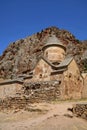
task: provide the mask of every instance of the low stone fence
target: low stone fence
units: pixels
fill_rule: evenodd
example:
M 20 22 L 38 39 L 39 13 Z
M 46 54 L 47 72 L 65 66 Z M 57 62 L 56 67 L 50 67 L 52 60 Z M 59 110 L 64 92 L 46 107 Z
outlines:
M 73 105 L 73 110 L 72 108 L 73 112 L 73 113 L 75 116 L 83 118 L 87 120 L 87 104 L 77 104 Z
M 14 97 L 5 97 L 4 99 L 0 99 L 0 110 L 2 110 L 6 108 L 7 109 L 19 109 L 17 108 L 21 109 L 25 108 L 28 104 L 37 102 L 37 103 L 41 102 L 45 102 L 43 101 L 47 102 L 51 100 L 59 99 L 61 98 L 61 94 L 60 83 L 59 81 L 47 81 L 43 82 L 39 82 L 27 83 L 24 84 L 20 92 L 21 93 L 16 93 Z
M 8 97 L 4 99 L 0 99 L 0 111 L 2 111 L 6 109 L 6 110 L 17 109 L 22 109 L 26 108 L 27 104 L 28 106 L 28 102 L 25 98 L 19 97 Z

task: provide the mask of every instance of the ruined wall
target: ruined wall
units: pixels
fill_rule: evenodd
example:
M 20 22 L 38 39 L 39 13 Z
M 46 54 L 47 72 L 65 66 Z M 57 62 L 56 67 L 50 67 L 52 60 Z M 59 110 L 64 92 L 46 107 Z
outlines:
M 63 95 L 64 99 L 80 99 L 82 96 L 83 84 L 83 80 L 80 74 L 80 72 L 77 66 L 77 65 L 74 60 L 73 60 L 68 67 L 68 70 L 64 72 L 64 94 L 63 92 L 64 97 Z
M 73 107 L 73 114 L 78 117 L 80 117 L 87 120 L 87 103 L 83 103 L 79 104 L 74 104 Z
M 23 88 L 25 99 L 27 97 L 30 103 L 31 102 L 35 102 L 48 101 L 58 99 L 62 98 L 61 97 L 61 88 L 60 90 L 61 87 L 59 81 L 55 80 L 57 81 L 49 81 L 51 82 L 47 81 L 41 82 L 25 83 Z
M 22 87 L 22 85 L 17 83 L 10 83 L 8 84 L 0 85 L 0 98 L 3 98 L 1 99 L 8 97 L 14 97 L 16 93 L 20 92 L 20 91 Z
M 15 97 L 7 97 L 3 99 L 0 99 L 0 111 L 4 111 L 6 109 L 7 110 L 9 110 L 14 109 L 12 110 L 17 109 L 15 110 L 20 109 L 25 109 L 26 108 L 28 104 L 28 100 L 20 96 L 19 97 L 13 96 Z
M 54 46 L 47 48 L 44 52 L 44 57 L 45 57 L 50 61 L 53 63 L 54 62 L 58 61 L 59 62 L 63 61 L 63 60 L 65 56 L 65 52 L 63 48 L 57 46 L 56 48 L 55 46 L 53 47 Z
M 43 101 L 48 102 L 54 100 L 60 100 L 61 98 L 61 87 L 59 83 L 59 81 L 50 81 L 50 82 L 45 81 L 43 82 L 37 82 L 29 83 L 25 83 L 21 89 L 21 95 L 19 96 L 15 95 L 15 97 L 12 96 L 11 98 L 11 95 L 8 95 L 10 96 L 3 99 L 0 99 L 0 110 L 9 109 L 15 109 L 19 108 L 17 109 L 22 109 L 26 108 L 27 105 L 31 103 L 34 103 L 45 102 Z

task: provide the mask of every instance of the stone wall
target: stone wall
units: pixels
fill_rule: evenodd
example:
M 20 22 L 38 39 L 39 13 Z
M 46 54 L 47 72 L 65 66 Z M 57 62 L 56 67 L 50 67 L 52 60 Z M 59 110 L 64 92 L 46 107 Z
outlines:
M 17 109 L 25 109 L 26 108 L 28 104 L 28 100 L 20 96 L 19 97 L 15 96 L 16 97 L 7 97 L 3 99 L 0 99 L 0 111 L 4 111 L 6 109 L 7 110 L 9 110 L 14 109 L 12 110 Z
M 0 98 L 0 110 L 2 110 L 6 108 L 7 109 L 17 109 L 17 108 L 21 109 L 25 108 L 28 104 L 37 102 L 38 103 L 44 101 L 42 102 L 46 101 L 44 102 L 48 101 L 47 102 L 51 100 L 52 102 L 52 100 L 61 99 L 61 95 L 60 82 L 58 81 L 52 81 L 48 82 L 47 81 L 43 82 L 39 82 L 27 83 L 24 84 L 20 92 L 20 95 L 15 94 L 15 97 L 11 97 L 11 96 L 3 98 L 5 99 Z
M 64 99 L 81 99 L 82 98 L 83 84 L 83 78 L 81 77 L 79 69 L 77 65 L 74 60 L 69 64 L 67 71 L 64 72 L 64 82 L 63 80 L 64 85 L 64 89 L 62 90 L 64 90 L 64 94 L 62 95 L 64 95 Z
M 17 95 L 18 91 L 19 93 L 22 87 L 22 84 L 16 83 L 6 83 L 8 84 L 0 85 L 0 98 L 3 98 L 1 99 L 8 97 L 14 97 L 16 93 Z
M 87 120 L 87 104 L 76 104 L 74 105 L 73 106 L 73 113 L 75 116 L 83 118 Z
M 23 87 L 23 91 L 24 97 L 28 99 L 30 103 L 31 101 L 31 103 L 35 102 L 50 101 L 51 100 L 60 99 L 61 97 L 61 89 L 60 82 L 58 81 L 45 81 L 43 82 L 37 82 L 29 83 L 25 83 Z
M 65 52 L 63 48 L 56 46 L 57 47 L 53 46 L 52 47 L 48 47 L 44 52 L 44 57 L 53 63 L 54 62 L 58 62 L 63 61 L 63 60 L 65 56 Z
M 33 72 L 33 82 L 37 81 L 35 82 L 40 81 L 50 81 L 50 76 L 51 70 L 52 70 L 50 65 L 48 65 L 42 58 L 37 64 Z

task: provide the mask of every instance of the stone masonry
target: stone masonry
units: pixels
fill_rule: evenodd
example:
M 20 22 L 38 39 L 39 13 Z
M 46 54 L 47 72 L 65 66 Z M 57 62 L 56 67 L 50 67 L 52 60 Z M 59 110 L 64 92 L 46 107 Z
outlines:
M 39 82 L 29 83 L 25 83 L 22 88 L 21 93 L 19 93 L 19 96 L 16 92 L 15 97 L 7 97 L 3 99 L 0 99 L 0 110 L 3 110 L 4 108 L 8 109 L 12 108 L 13 109 L 21 108 L 19 109 L 25 108 L 28 104 L 38 102 L 38 103 L 41 102 L 47 101 L 48 103 L 51 99 L 51 101 L 53 100 L 57 100 L 55 99 L 60 100 L 61 98 L 61 93 L 60 82 L 58 81 L 54 81 L 50 82 Z
M 79 104 L 75 104 L 74 103 L 73 108 L 72 111 L 73 109 L 73 114 L 78 117 L 80 117 L 87 120 L 87 104 L 83 103 Z

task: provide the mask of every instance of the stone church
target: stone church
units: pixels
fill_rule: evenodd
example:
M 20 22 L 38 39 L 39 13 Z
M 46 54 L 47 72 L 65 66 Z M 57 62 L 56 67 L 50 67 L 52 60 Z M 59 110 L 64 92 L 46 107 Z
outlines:
M 18 77 L 18 79 L 0 82 L 0 98 L 4 97 L 5 96 L 9 96 L 15 95 L 18 90 L 19 92 L 24 85 L 25 84 L 33 84 L 35 85 L 35 89 L 37 89 L 37 83 L 39 83 L 40 88 L 43 87 L 44 94 L 46 92 L 44 91 L 45 87 L 50 90 L 51 87 L 54 87 L 55 91 L 49 91 L 49 93 L 55 93 L 51 96 L 55 95 L 54 96 L 56 95 L 57 88 L 56 90 L 55 87 L 55 83 L 58 82 L 58 86 L 56 84 L 56 88 L 59 86 L 60 86 L 58 91 L 60 91 L 60 99 L 76 99 L 87 98 L 87 88 L 85 80 L 87 75 L 85 76 L 83 76 L 80 72 L 79 68 L 74 58 L 70 56 L 66 56 L 66 48 L 62 43 L 55 35 L 51 35 L 46 41 L 47 44 L 44 45 L 42 49 L 43 56 L 42 54 L 42 56 L 39 60 L 32 72 L 29 73 L 29 75 L 22 75 Z M 41 98 L 43 97 L 43 93 L 41 96 L 42 91 L 40 91 Z M 53 83 L 51 84 L 46 87 L 46 85 L 46 84 L 50 84 L 48 83 Z M 35 93 L 32 88 L 33 94 Z M 41 85 L 44 84 L 45 84 L 45 85 Z M 31 91 L 31 88 L 30 89 Z
M 66 48 L 58 39 L 58 38 L 54 36 L 56 35 L 52 35 L 52 36 L 48 38 L 46 42 L 47 44 L 42 48 L 43 54 L 43 55 L 35 67 L 33 71 L 33 73 L 32 77 L 29 78 L 31 79 L 26 79 L 25 82 L 29 82 L 46 81 L 54 81 L 58 80 L 60 82 L 61 86 L 62 94 L 62 98 L 64 99 L 77 98 L 75 99 L 81 98 L 81 94 L 83 89 L 83 79 L 81 75 L 77 64 L 73 57 L 68 56 L 67 58 L 66 53 Z

